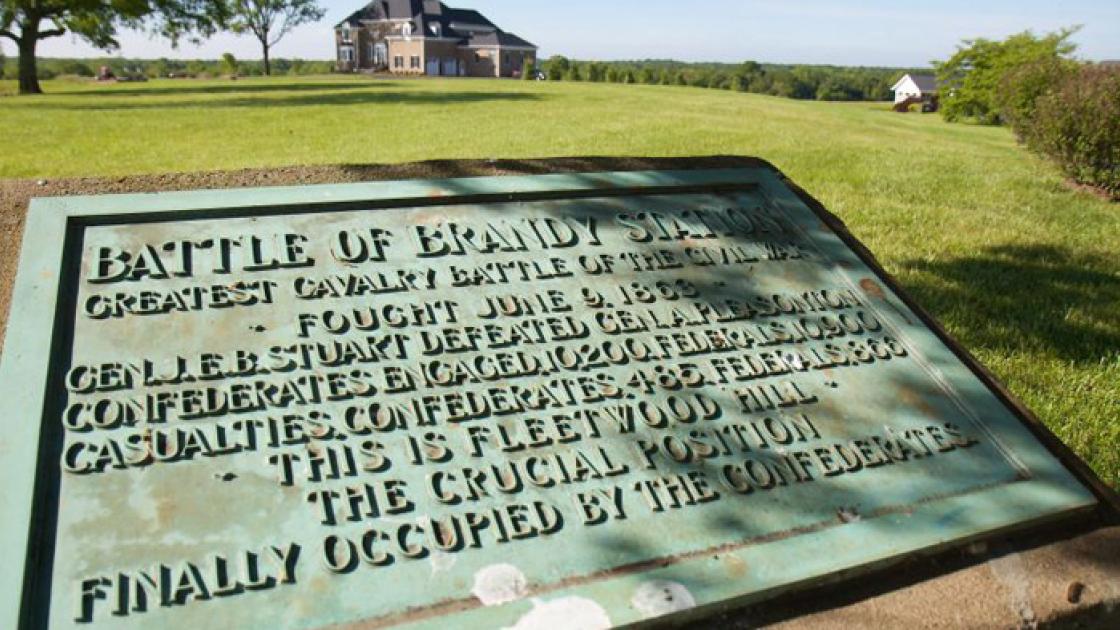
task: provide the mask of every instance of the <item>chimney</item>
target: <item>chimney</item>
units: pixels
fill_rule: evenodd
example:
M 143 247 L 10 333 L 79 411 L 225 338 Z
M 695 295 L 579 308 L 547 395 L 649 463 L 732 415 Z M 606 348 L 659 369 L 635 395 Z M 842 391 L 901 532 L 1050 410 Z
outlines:
M 441 15 L 442 13 L 440 0 L 423 0 L 423 13 L 428 14 Z

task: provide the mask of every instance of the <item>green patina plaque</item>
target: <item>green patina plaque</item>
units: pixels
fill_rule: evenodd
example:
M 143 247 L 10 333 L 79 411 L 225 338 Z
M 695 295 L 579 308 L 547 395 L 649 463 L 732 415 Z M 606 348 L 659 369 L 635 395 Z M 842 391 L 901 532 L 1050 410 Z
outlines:
M 3 358 L 2 513 L 8 560 L 2 573 L 3 627 L 602 627 L 755 599 L 925 550 L 1093 506 L 1096 499 L 1029 431 L 1014 409 L 895 292 L 882 274 L 768 168 L 508 177 L 35 200 L 31 206 Z

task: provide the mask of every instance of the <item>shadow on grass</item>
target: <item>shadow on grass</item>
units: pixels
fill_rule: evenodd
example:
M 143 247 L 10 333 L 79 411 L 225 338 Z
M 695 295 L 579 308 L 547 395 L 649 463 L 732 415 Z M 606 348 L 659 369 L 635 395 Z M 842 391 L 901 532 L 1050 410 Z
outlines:
M 352 181 L 369 181 L 416 178 L 447 178 L 512 175 L 535 175 L 565 173 L 575 174 L 614 171 L 662 170 L 718 168 L 774 168 L 760 159 L 740 156 L 714 156 L 679 158 L 588 156 L 527 159 L 456 160 L 443 159 L 399 164 L 344 164 L 336 166 Z
M 314 93 L 270 97 L 248 96 L 229 98 L 212 98 L 166 101 L 129 101 L 107 102 L 102 101 L 49 103 L 36 103 L 36 108 L 75 111 L 121 111 L 205 108 L 255 108 L 323 106 L 376 105 L 385 104 L 446 105 L 496 101 L 525 101 L 540 100 L 540 95 L 516 92 L 468 91 L 460 92 L 430 92 L 355 90 L 334 92 L 328 88 Z
M 1096 364 L 1107 354 L 1120 348 L 1120 277 L 1097 270 L 1108 268 L 1109 264 L 1098 257 L 1050 245 L 1013 245 L 989 248 L 974 256 L 939 260 L 909 260 L 901 263 L 902 268 L 918 275 L 907 278 L 906 284 L 920 303 L 925 304 L 954 330 L 965 346 L 993 350 L 1002 353 L 1029 348 L 1040 348 L 1068 361 Z
M 341 91 L 379 87 L 393 87 L 398 84 L 387 82 L 376 82 L 372 81 L 347 83 L 310 81 L 294 83 L 256 83 L 248 81 L 232 81 L 227 84 L 205 85 L 178 84 L 173 87 L 115 87 L 107 86 L 79 93 L 83 95 L 108 96 L 147 96 L 206 94 L 257 93 L 316 91 Z

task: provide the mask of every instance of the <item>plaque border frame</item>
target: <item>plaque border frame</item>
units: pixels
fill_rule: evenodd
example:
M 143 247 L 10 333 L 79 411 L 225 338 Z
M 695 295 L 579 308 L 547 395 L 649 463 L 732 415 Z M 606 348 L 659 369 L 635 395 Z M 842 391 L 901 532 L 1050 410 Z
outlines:
M 82 231 L 85 226 L 327 211 L 664 193 L 714 192 L 761 186 L 778 199 L 793 199 L 807 206 L 1019 421 L 1033 440 L 1010 439 L 1013 452 L 1052 456 L 1031 462 L 1033 479 L 916 505 L 903 518 L 912 525 L 917 517 L 948 530 L 966 513 L 968 534 L 930 537 L 906 526 L 873 554 L 865 553 L 868 537 L 876 535 L 865 521 L 815 532 L 830 554 L 806 554 L 796 535 L 765 543 L 768 552 L 785 560 L 765 566 L 771 587 L 751 590 L 726 581 L 705 591 L 702 605 L 678 614 L 679 619 L 704 616 L 723 608 L 758 602 L 801 587 L 822 584 L 881 567 L 914 553 L 930 554 L 1013 529 L 1022 529 L 1097 509 L 1120 512 L 1120 498 L 909 295 L 835 215 L 769 164 L 751 167 L 513 175 L 284 187 L 203 190 L 163 193 L 34 198 L 28 210 L 0 368 L 0 405 L 6 425 L 0 436 L 0 530 L 7 545 L 22 561 L 17 568 L 0 572 L 1 625 L 14 628 L 45 625 L 49 589 L 38 588 L 40 570 L 51 553 L 37 524 L 53 504 L 51 479 L 58 479 L 56 460 L 43 456 L 51 435 L 44 419 L 55 404 L 46 395 L 62 377 L 51 368 L 69 346 L 68 332 L 60 329 L 61 315 L 74 306 L 67 290 L 77 265 Z M 645 567 L 550 591 L 547 595 L 591 596 L 610 613 L 614 624 L 643 620 L 629 603 L 634 574 L 647 579 L 668 579 L 686 563 L 701 571 L 710 557 L 687 558 L 666 567 Z M 468 597 L 373 620 L 373 625 L 437 625 L 451 614 L 464 624 L 516 622 L 515 616 L 493 617 L 500 610 L 471 604 Z M 984 508 L 997 494 L 1006 509 L 995 516 Z M 525 612 L 526 597 L 503 608 Z M 757 566 L 759 558 L 742 559 Z M 30 416 L 39 422 L 19 422 Z

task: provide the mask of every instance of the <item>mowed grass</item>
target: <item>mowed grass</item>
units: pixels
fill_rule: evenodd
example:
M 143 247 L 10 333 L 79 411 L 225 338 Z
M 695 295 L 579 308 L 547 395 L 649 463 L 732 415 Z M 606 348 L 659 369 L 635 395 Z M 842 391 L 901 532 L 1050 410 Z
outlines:
M 511 158 L 586 155 L 684 156 L 745 153 L 770 160 L 842 218 L 913 295 L 1110 484 L 1120 488 L 1120 205 L 1068 189 L 1055 169 L 1020 149 L 1006 129 L 946 124 L 934 115 L 894 115 L 884 105 L 816 103 L 691 88 L 476 80 L 372 80 L 355 76 L 228 81 L 165 81 L 107 86 L 48 81 L 46 96 L 0 98 L 0 178 L 47 178 L 315 164 L 395 162 L 441 158 Z

